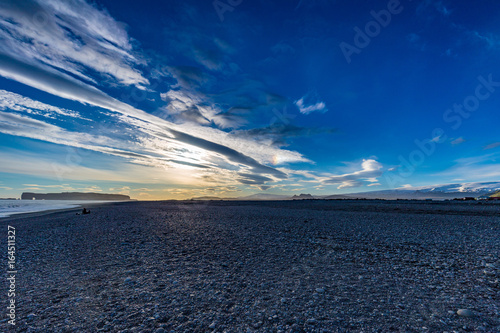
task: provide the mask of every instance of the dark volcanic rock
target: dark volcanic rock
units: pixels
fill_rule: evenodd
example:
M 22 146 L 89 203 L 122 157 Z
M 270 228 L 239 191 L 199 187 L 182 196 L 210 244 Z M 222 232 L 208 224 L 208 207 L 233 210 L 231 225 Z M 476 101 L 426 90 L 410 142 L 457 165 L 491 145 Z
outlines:
M 443 202 L 306 201 L 280 202 L 134 202 L 93 207 L 92 214 L 82 217 L 70 212 L 61 212 L 37 217 L 0 220 L 2 225 L 15 225 L 17 245 L 17 332 L 390 332 L 455 332 L 469 331 L 500 332 L 500 285 L 499 281 L 500 229 L 499 206 Z M 6 236 L 0 239 L 0 248 L 6 248 Z M 0 287 L 0 294 L 7 295 L 4 282 Z M 6 321 L 1 321 L 0 331 L 5 331 Z M 1 307 L 7 306 L 3 297 Z

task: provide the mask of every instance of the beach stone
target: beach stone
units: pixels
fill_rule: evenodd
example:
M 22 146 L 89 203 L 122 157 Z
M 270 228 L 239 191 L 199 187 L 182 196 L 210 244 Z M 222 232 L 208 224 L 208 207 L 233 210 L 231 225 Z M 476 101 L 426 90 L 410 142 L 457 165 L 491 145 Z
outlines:
M 156 333 L 166 333 L 166 330 L 162 328 L 158 328 L 155 332 Z
M 316 288 L 316 292 L 320 293 L 324 293 L 325 291 L 325 289 L 323 288 Z
M 210 329 L 215 329 L 216 327 L 216 323 L 214 322 L 212 322 L 209 326 Z
M 468 317 L 474 317 L 474 313 L 471 310 L 467 309 L 459 309 L 457 312 L 457 313 L 459 316 Z

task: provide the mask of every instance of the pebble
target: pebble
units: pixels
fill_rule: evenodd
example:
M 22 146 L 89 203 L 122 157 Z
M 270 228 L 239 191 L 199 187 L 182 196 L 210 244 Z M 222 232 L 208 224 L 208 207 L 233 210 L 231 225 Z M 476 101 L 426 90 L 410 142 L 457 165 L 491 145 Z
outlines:
M 457 312 L 457 313 L 459 316 L 468 317 L 474 317 L 474 315 L 473 311 L 472 311 L 468 309 L 459 309 Z
M 320 293 L 324 293 L 325 291 L 325 289 L 323 288 L 316 288 L 316 292 Z
M 212 322 L 209 326 L 210 329 L 215 329 L 216 327 L 216 323 L 214 322 Z
M 315 318 L 309 318 L 308 320 L 307 318 L 307 323 L 310 324 L 314 325 L 314 324 L 318 323 L 317 322 Z
M 491 276 L 495 276 L 496 274 L 497 273 L 491 270 L 485 270 L 483 271 L 485 275 Z

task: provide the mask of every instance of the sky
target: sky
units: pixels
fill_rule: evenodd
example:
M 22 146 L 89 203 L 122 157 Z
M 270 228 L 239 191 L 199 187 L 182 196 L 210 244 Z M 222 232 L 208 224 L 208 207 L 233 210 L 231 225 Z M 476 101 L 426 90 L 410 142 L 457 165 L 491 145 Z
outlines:
M 236 197 L 259 193 L 294 195 L 306 192 L 317 195 L 350 193 L 450 183 L 500 181 L 500 20 L 499 1 L 404 0 L 374 1 L 308 0 L 267 1 L 255 0 L 118 1 L 104 0 L 1 0 L 0 5 L 0 197 L 19 197 L 22 192 L 63 192 L 72 191 L 128 194 L 138 200 L 181 199 L 203 196 Z

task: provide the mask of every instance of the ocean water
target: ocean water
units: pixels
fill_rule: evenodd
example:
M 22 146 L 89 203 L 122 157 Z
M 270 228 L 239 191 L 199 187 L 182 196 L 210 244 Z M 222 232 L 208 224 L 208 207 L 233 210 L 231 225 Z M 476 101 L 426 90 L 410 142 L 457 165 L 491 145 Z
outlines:
M 90 203 L 99 203 L 102 201 L 85 201 L 63 200 L 0 200 L 0 217 L 8 217 L 12 215 L 23 213 L 31 213 L 57 209 L 77 208 Z

